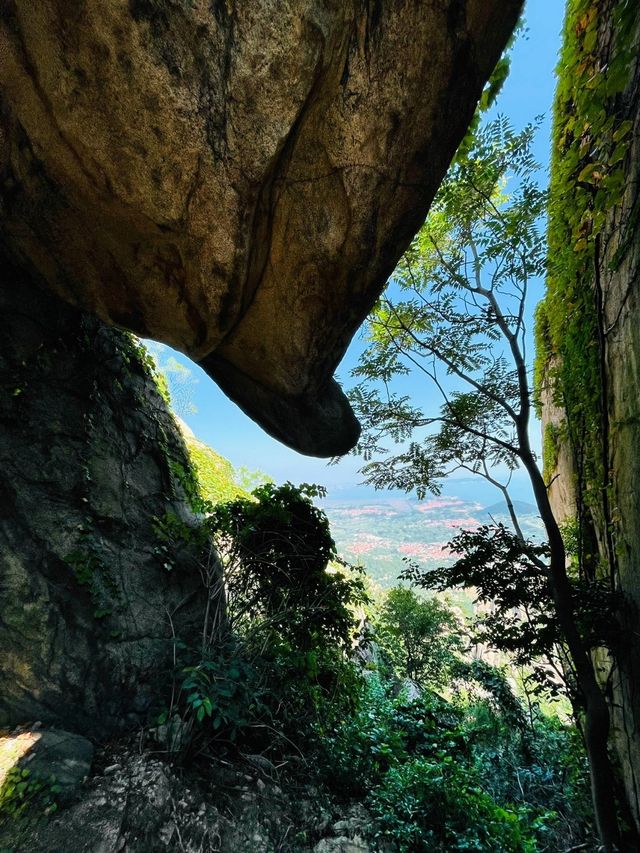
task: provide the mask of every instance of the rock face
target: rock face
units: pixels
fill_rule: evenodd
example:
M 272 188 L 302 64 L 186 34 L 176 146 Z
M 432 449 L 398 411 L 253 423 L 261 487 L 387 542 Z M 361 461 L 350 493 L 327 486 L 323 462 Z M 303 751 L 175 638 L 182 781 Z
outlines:
M 0 28 L 0 226 L 13 258 L 33 271 L 64 300 L 109 322 L 169 343 L 198 360 L 234 400 L 273 435 L 306 453 L 330 456 L 354 445 L 359 427 L 331 374 L 421 221 L 471 117 L 480 92 L 515 24 L 522 0 L 294 0 L 271 2 L 128 0 L 3 0 Z
M 32 731 L 19 731 L 6 736 L 0 736 L 0 799 L 6 779 L 16 772 L 28 771 L 28 780 L 56 786 L 56 799 L 62 804 L 71 802 L 85 779 L 90 774 L 94 751 L 92 743 L 84 737 L 60 730 L 45 730 L 40 728 Z
M 194 520 L 174 473 L 188 466 L 183 445 L 173 421 L 128 336 L 71 307 L 37 286 L 3 259 L 0 297 L 0 467 L 2 486 L 0 508 L 0 726 L 38 720 L 95 736 L 144 719 L 153 699 L 162 701 L 171 687 L 172 635 L 193 639 L 198 627 L 203 596 L 195 554 L 185 551 L 174 556 L 161 549 L 153 520 L 171 510 L 188 524 Z
M 614 737 L 631 807 L 640 833 L 640 639 L 638 635 L 638 620 L 640 613 L 640 224 L 637 212 L 640 208 L 640 65 L 636 64 L 635 78 L 627 91 L 625 109 L 634 122 L 634 126 L 626 162 L 626 192 L 620 206 L 611 213 L 606 225 L 602 242 L 606 247 L 601 264 L 604 301 L 602 323 L 606 333 L 606 370 L 608 393 L 610 496 L 611 518 L 595 522 L 601 557 L 606 558 L 609 546 L 613 548 L 613 563 L 617 587 L 625 598 L 625 607 L 622 617 L 622 639 L 613 672 L 604 671 L 612 687 L 611 705 Z M 640 45 L 640 13 L 637 17 L 636 46 Z M 607 537 L 607 522 L 612 535 Z
M 558 519 L 581 517 L 585 532 L 587 557 L 595 552 L 595 575 L 609 584 L 620 600 L 614 656 L 601 648 L 594 655 L 599 678 L 610 703 L 612 741 L 615 747 L 630 810 L 640 833 L 640 644 L 637 625 L 640 612 L 640 313 L 640 199 L 638 177 L 640 173 L 640 12 L 637 6 L 609 0 L 570 12 L 565 38 L 585 38 L 585 19 L 592 30 L 591 48 L 573 56 L 575 62 L 594 62 L 603 85 L 606 71 L 622 54 L 619 88 L 611 85 L 599 102 L 625 131 L 623 149 L 612 155 L 615 145 L 582 144 L 604 160 L 601 168 L 621 179 L 622 192 L 613 205 L 609 204 L 593 235 L 584 229 L 594 247 L 588 271 L 575 281 L 572 297 L 567 296 L 560 319 L 568 330 L 581 295 L 586 292 L 588 309 L 581 322 L 596 331 L 588 346 L 599 353 L 596 374 L 597 417 L 583 428 L 591 443 L 570 441 L 566 427 L 572 415 L 557 404 L 565 390 L 561 383 L 555 394 L 543 394 L 543 424 L 558 431 L 554 457 L 549 474 L 551 499 Z M 564 94 L 578 126 L 587 128 L 592 116 L 577 112 L 571 102 L 571 86 L 581 86 L 580 82 L 565 83 Z M 597 183 L 591 188 L 597 212 Z M 579 162 L 573 176 L 584 170 L 585 162 Z M 556 154 L 560 172 L 563 145 Z M 588 97 L 586 114 L 595 99 Z M 581 353 L 573 353 L 574 360 L 580 361 Z
M 4 822 L 0 814 L 0 849 L 26 853 L 98 853 L 173 853 L 177 851 L 199 851 L 203 853 L 272 853 L 275 849 L 287 853 L 386 853 L 388 847 L 379 841 L 368 844 L 361 837 L 371 829 L 372 819 L 362 806 L 342 807 L 337 816 L 343 818 L 329 827 L 332 816 L 318 798 L 318 791 L 309 785 L 277 783 L 267 775 L 264 779 L 248 766 L 211 762 L 206 771 L 209 778 L 203 779 L 202 768 L 191 773 L 189 767 L 175 768 L 147 752 L 140 754 L 138 744 L 132 749 L 120 749 L 108 757 L 110 764 L 104 768 L 104 753 L 97 756 L 96 763 L 103 766 L 78 791 L 75 803 L 51 819 L 21 826 L 18 821 Z

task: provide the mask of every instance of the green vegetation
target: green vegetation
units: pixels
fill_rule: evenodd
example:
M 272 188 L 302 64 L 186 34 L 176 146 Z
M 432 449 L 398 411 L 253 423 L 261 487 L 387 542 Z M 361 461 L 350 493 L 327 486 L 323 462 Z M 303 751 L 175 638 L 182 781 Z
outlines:
M 538 226 L 546 210 L 547 194 L 537 185 L 531 147 L 534 125 L 516 134 L 504 118 L 479 129 L 471 146 L 455 163 L 443 183 L 422 228 L 396 270 L 391 288 L 380 300 L 368 320 L 368 346 L 353 374 L 362 380 L 350 395 L 365 429 L 358 449 L 366 461 L 362 471 L 375 488 L 400 488 L 421 498 L 429 491 L 438 494 L 441 479 L 460 469 L 481 476 L 503 493 L 514 533 L 496 524 L 463 535 L 474 541 L 453 543 L 463 555 L 443 581 L 469 587 L 480 584 L 482 601 L 499 601 L 490 639 L 531 665 L 541 653 L 571 682 L 572 704 L 585 737 L 598 831 L 606 851 L 617 850 L 621 841 L 614 769 L 609 754 L 610 712 L 590 654 L 599 631 L 584 618 L 595 610 L 582 611 L 574 578 L 570 577 L 562 532 L 553 514 L 545 481 L 528 433 L 534 408 L 527 352 L 527 302 L 531 279 L 543 277 L 547 269 L 547 246 Z M 510 474 L 520 466 L 526 471 L 546 534 L 542 548 L 524 537 L 509 491 Z M 441 398 L 440 412 L 433 414 L 395 390 L 406 377 L 429 385 Z M 612 616 L 611 597 L 603 596 L 595 578 L 581 578 L 587 597 L 603 604 L 603 613 Z M 526 588 L 506 607 L 501 591 L 520 582 Z M 412 578 L 428 587 L 430 579 L 419 572 Z M 389 440 L 400 447 L 393 455 L 385 445 Z M 522 609 L 522 616 L 511 616 L 511 606 Z
M 179 421 L 192 469 L 187 471 L 181 463 L 169 460 L 174 475 L 180 482 L 195 512 L 202 511 L 201 501 L 211 505 L 241 497 L 248 497 L 251 489 L 265 482 L 270 482 L 270 476 L 260 471 L 250 471 L 243 467 L 236 470 L 230 462 L 192 434 L 184 422 Z M 151 353 L 139 342 L 133 341 L 133 345 L 167 406 L 177 418 L 197 412 L 192 396 L 192 390 L 197 381 L 191 370 L 178 362 L 174 357 L 164 358 L 162 345 L 153 344 Z
M 376 620 L 376 640 L 389 661 L 394 671 L 403 673 L 410 679 L 419 684 L 427 681 L 432 684 L 446 685 L 450 680 L 462 646 L 462 633 L 463 627 L 449 607 L 435 598 L 420 601 L 411 590 L 401 587 L 395 587 L 386 593 Z
M 24 818 L 28 814 L 31 818 L 39 814 L 47 816 L 55 812 L 58 807 L 58 798 L 61 788 L 56 782 L 55 776 L 45 779 L 33 775 L 29 769 L 16 766 L 8 771 L 0 788 L 0 815 L 8 816 L 14 819 Z
M 201 569 L 209 603 L 202 625 L 202 642 L 196 649 L 176 641 L 177 660 L 172 700 L 158 722 L 170 749 L 193 761 L 211 754 L 232 762 L 239 751 L 258 755 L 272 766 L 292 766 L 293 758 L 303 762 L 299 771 L 289 770 L 289 784 L 312 780 L 324 802 L 342 807 L 362 803 L 369 817 L 363 831 L 373 844 L 384 843 L 389 851 L 533 851 L 564 848 L 590 839 L 585 760 L 571 727 L 530 697 L 525 702 L 499 669 L 469 657 L 469 626 L 441 600 L 420 598 L 411 590 L 397 588 L 382 595 L 376 605 L 367 595 L 361 573 L 339 560 L 325 514 L 312 503 L 323 492 L 315 487 L 265 484 L 250 496 L 209 506 L 200 523 L 215 548 Z
M 34 773 L 20 761 L 2 774 L 3 780 L 0 786 L 0 853 L 18 853 L 22 850 L 32 849 L 32 838 L 36 828 L 43 825 L 58 811 L 60 804 L 61 787 L 57 782 L 55 775 L 43 776 Z M 3 845 L 8 841 L 5 831 L 9 827 L 10 848 Z
M 191 462 L 195 470 L 200 493 L 205 500 L 214 503 L 224 502 L 240 497 L 247 497 L 248 493 L 238 482 L 238 476 L 230 462 L 202 442 L 187 435 L 185 441 Z
M 543 436 L 543 476 L 546 483 L 549 484 L 557 468 L 558 463 L 560 443 L 562 439 L 562 432 L 557 426 L 549 422 L 545 424 Z
M 119 600 L 119 591 L 98 547 L 90 541 L 90 536 L 81 536 L 81 540 L 86 539 L 86 544 L 82 544 L 67 555 L 64 560 L 70 567 L 77 582 L 88 590 L 92 602 L 95 608 L 94 615 L 96 619 L 103 619 L 112 613 L 113 605 Z
M 384 637 L 383 659 L 403 660 L 408 642 L 419 640 L 423 648 L 445 636 L 456 637 L 447 650 L 448 684 L 444 687 L 440 665 L 422 667 L 420 690 L 404 686 L 410 671 L 385 664 L 369 675 L 354 716 L 336 727 L 331 739 L 318 744 L 321 777 L 335 798 L 364 801 L 372 816 L 371 835 L 398 851 L 500 850 L 513 851 L 559 850 L 590 838 L 588 786 L 584 753 L 572 727 L 560 721 L 556 713 L 518 696 L 500 669 L 469 657 L 467 638 L 462 625 L 451 635 L 458 619 L 439 601 L 436 608 L 405 589 L 393 591 L 370 616 L 374 640 Z M 420 625 L 406 614 L 428 614 L 440 616 L 423 620 Z
M 618 0 L 612 4 L 612 14 L 601 15 L 602 5 L 586 0 L 570 0 L 567 9 L 562 51 L 559 62 L 552 145 L 552 162 L 548 230 L 549 263 L 546 297 L 537 307 L 535 385 L 538 407 L 545 390 L 566 413 L 566 439 L 574 459 L 582 527 L 588 537 L 589 512 L 600 526 L 608 526 L 611 514 L 608 505 L 608 437 L 603 366 L 602 294 L 600 285 L 603 251 L 600 235 L 608 215 L 621 200 L 626 188 L 624 164 L 633 124 L 621 114 L 620 95 L 627 84 L 635 56 L 633 41 L 636 6 L 628 0 Z M 545 466 L 552 472 L 554 454 L 545 458 Z M 614 268 L 626 248 L 613 261 Z M 584 568 L 593 574 L 594 566 Z
M 161 716 L 162 725 L 179 718 L 193 737 L 189 742 L 200 750 L 236 742 L 241 736 L 243 748 L 275 756 L 295 744 L 299 751 L 312 728 L 315 734 L 352 709 L 358 693 L 359 675 L 349 656 L 355 630 L 355 610 L 367 601 L 360 573 L 341 564 L 325 516 L 311 501 L 319 493 L 316 487 L 264 484 L 247 497 L 223 503 L 207 505 L 199 532 L 187 531 L 186 535 L 202 535 L 203 557 L 201 568 L 207 603 L 203 619 L 201 645 L 195 648 L 176 643 L 178 663 L 172 703 Z M 175 539 L 178 534 L 167 528 L 165 520 L 164 535 Z

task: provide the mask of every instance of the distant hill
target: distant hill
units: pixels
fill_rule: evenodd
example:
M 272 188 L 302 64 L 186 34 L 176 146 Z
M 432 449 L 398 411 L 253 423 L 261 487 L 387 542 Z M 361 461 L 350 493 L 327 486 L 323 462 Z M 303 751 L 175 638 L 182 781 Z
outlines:
M 454 559 L 447 545 L 461 529 L 473 530 L 490 521 L 491 517 L 509 524 L 506 502 L 501 502 L 484 507 L 479 503 L 451 495 L 444 495 L 419 502 L 406 496 L 391 497 L 378 493 L 373 500 L 336 500 L 326 501 L 324 505 L 339 552 L 350 561 L 364 565 L 369 575 L 384 588 L 395 584 L 407 558 L 427 569 L 441 567 Z M 528 539 L 539 539 L 544 533 L 536 506 L 524 501 L 513 501 L 523 533 Z
M 506 501 L 501 501 L 483 509 L 479 514 L 486 517 L 493 516 L 508 516 L 509 513 Z M 512 502 L 516 515 L 521 516 L 539 515 L 539 511 L 535 505 L 522 501 L 514 500 Z

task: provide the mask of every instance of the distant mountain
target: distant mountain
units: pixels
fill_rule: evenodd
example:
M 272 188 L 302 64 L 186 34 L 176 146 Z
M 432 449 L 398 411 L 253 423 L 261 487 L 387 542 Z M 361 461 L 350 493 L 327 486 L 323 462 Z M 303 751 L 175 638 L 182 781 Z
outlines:
M 493 516 L 508 516 L 509 513 L 506 501 L 501 501 L 483 509 L 479 514 L 486 517 Z M 522 501 L 514 500 L 512 503 L 517 516 L 522 516 L 538 515 L 539 511 L 535 505 Z

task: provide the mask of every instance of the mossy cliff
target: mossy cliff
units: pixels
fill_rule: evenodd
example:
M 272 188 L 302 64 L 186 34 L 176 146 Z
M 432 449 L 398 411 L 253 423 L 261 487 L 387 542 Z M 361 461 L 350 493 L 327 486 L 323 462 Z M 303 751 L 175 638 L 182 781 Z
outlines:
M 619 642 L 615 660 L 600 656 L 600 676 L 611 700 L 613 735 L 634 817 L 640 821 L 640 642 L 636 631 L 640 601 L 640 351 L 639 224 L 640 202 L 640 71 L 638 61 L 640 38 L 640 8 L 630 0 L 569 0 L 555 107 L 549 229 L 550 266 L 546 297 L 538 309 L 536 382 L 544 433 L 545 470 L 555 511 L 559 518 L 576 517 L 579 571 L 606 579 L 620 593 Z
M 0 509 L 0 725 L 39 720 L 96 736 L 143 720 L 158 697 L 158 684 L 165 684 L 172 657 L 174 631 L 187 640 L 198 629 L 203 595 L 195 551 L 185 548 L 177 555 L 158 537 L 157 520 L 170 511 L 187 525 L 195 521 L 184 486 L 189 462 L 184 442 L 153 380 L 151 360 L 130 336 L 66 305 L 3 259 L 0 265 L 0 469 L 3 481 Z

